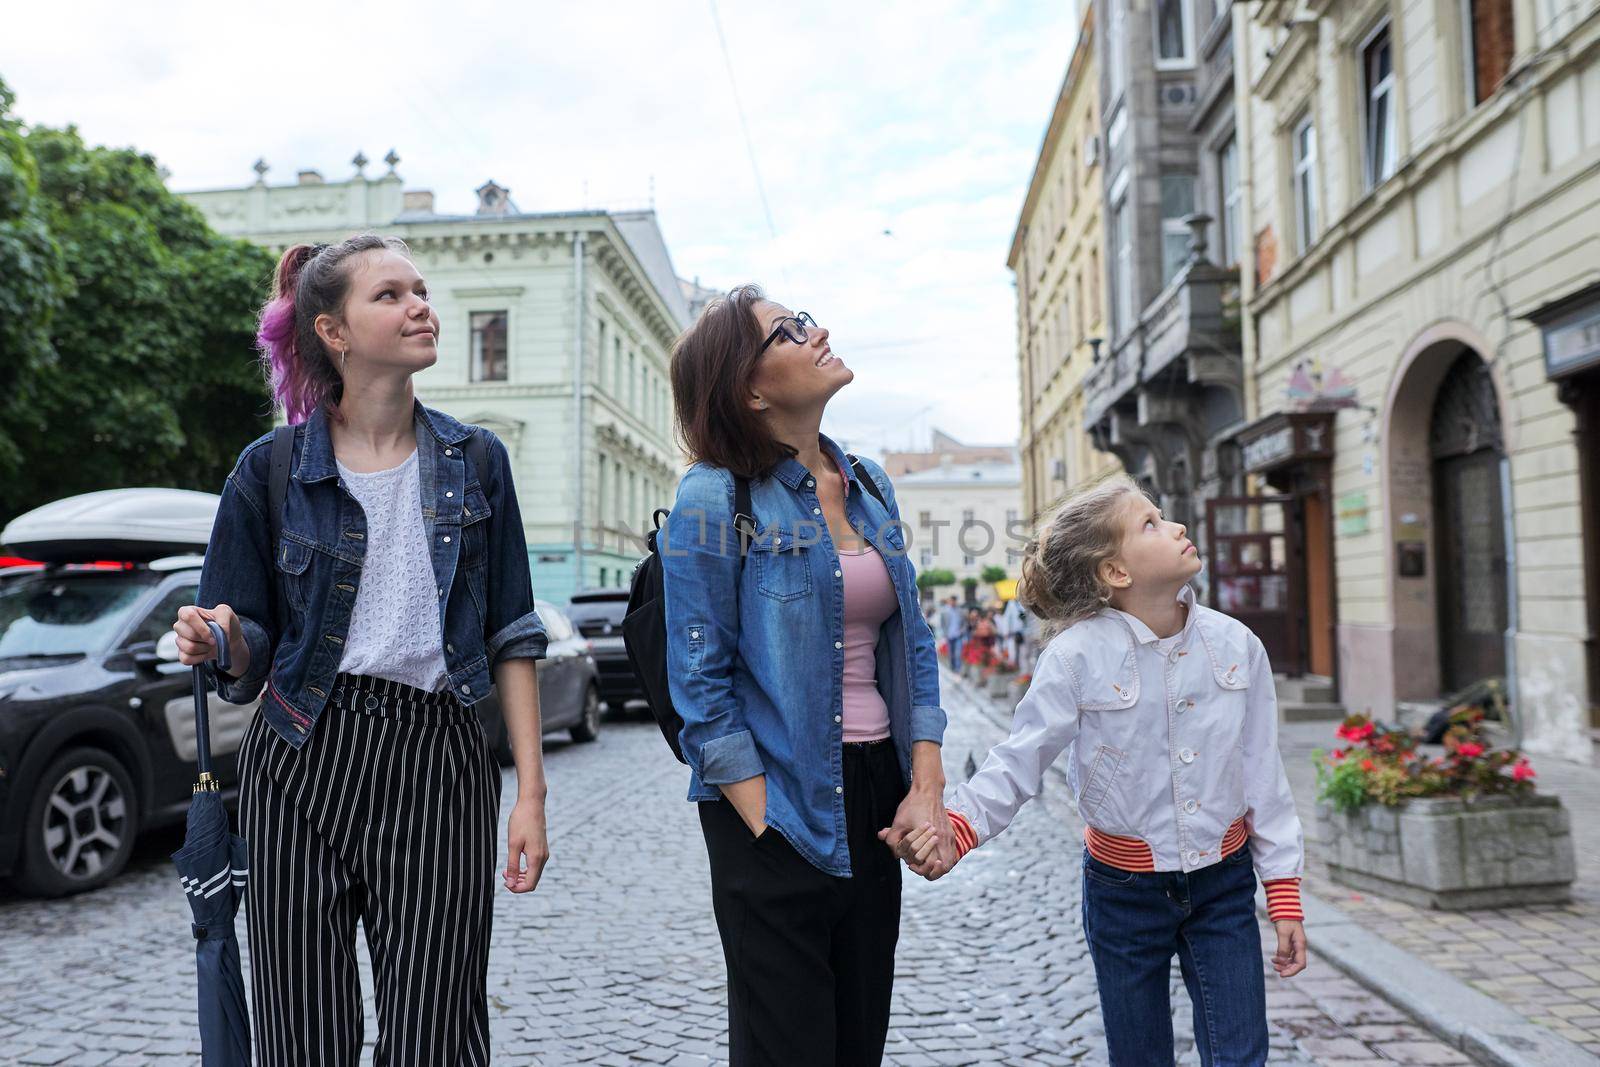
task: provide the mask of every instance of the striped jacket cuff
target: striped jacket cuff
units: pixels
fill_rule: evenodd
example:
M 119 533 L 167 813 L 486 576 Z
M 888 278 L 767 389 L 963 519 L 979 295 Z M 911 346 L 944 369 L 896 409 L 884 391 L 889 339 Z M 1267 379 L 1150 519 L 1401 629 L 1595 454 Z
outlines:
M 977 836 L 971 825 L 963 815 L 947 809 L 947 813 L 950 821 L 956 844 L 958 860 L 963 857 L 977 845 Z
M 1263 885 L 1266 893 L 1268 916 L 1270 921 L 1304 921 L 1304 915 L 1301 904 L 1300 889 L 1300 877 L 1264 880 Z

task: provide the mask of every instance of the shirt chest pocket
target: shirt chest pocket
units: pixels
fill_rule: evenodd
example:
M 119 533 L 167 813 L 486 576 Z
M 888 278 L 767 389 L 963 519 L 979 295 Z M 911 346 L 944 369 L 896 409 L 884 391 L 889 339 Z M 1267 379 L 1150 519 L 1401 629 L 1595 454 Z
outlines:
M 762 595 L 778 601 L 792 601 L 808 597 L 812 592 L 811 558 L 815 550 L 812 545 L 801 541 L 789 528 L 769 527 L 750 543 L 748 560 L 753 566 L 757 588 Z
M 471 567 L 483 564 L 488 552 L 488 527 L 486 521 L 492 513 L 490 506 L 480 487 L 474 485 L 465 490 L 461 515 L 462 559 L 463 566 Z
M 1131 709 L 1139 700 L 1141 681 L 1134 652 L 1130 646 L 1125 656 L 1119 659 L 1099 656 L 1089 657 L 1079 663 L 1075 670 L 1079 687 L 1078 704 L 1081 711 L 1115 711 Z

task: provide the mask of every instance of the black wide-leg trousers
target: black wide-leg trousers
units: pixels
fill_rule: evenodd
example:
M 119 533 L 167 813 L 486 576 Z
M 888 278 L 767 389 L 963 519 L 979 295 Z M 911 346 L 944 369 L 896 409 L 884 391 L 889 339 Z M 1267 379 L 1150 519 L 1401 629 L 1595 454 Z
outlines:
M 816 869 L 773 827 L 756 838 L 727 801 L 704 801 L 698 805 L 710 863 L 713 905 L 728 968 L 729 1067 L 875 1067 L 881 1062 L 888 1028 L 901 904 L 900 863 L 876 833 L 891 823 L 907 789 L 891 742 L 845 746 L 843 762 L 844 798 L 852 877 L 836 877 Z
M 257 715 L 240 746 L 240 826 L 248 845 L 250 874 L 246 897 L 256 1061 L 262 1067 L 357 1064 L 363 1045 L 363 1011 L 355 948 L 355 925 L 361 920 L 373 961 L 377 1027 L 375 1066 L 488 1064 L 490 1057 L 486 994 L 501 776 L 474 713 L 448 692 L 432 693 L 388 680 L 340 674 L 327 707 L 304 746 L 296 751 Z

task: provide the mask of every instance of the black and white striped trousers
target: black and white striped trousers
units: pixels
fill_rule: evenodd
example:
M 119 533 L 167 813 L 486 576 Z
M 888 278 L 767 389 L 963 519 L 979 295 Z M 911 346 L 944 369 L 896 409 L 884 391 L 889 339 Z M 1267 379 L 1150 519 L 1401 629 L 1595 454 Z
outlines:
M 355 1065 L 362 1050 L 363 1011 L 355 945 L 357 919 L 365 930 L 373 965 L 378 1032 L 374 1058 L 376 1066 L 486 1064 L 490 1060 L 486 991 L 501 776 L 474 713 L 447 692 L 432 693 L 387 680 L 339 674 L 330 703 L 304 746 L 296 751 L 257 715 L 240 747 L 240 825 L 249 849 L 250 880 L 246 895 L 255 1039 L 259 1066 Z

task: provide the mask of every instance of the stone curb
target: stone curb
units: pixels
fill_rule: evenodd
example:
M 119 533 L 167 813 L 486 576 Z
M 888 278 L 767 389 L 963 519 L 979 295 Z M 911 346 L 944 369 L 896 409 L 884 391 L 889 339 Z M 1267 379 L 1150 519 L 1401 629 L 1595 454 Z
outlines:
M 1360 926 L 1336 907 L 1302 888 L 1302 903 L 1311 951 L 1412 1017 L 1442 1040 L 1493 1067 L 1600 1067 L 1600 1058 L 1441 970 L 1396 947 Z M 956 682 L 996 724 L 1009 728 L 1009 723 L 993 706 L 989 697 L 961 678 Z M 1261 916 L 1266 914 L 1264 893 L 1258 887 L 1257 904 Z M 1066 774 L 1052 766 L 1051 770 L 1065 782 Z
M 1334 906 L 1302 888 L 1302 900 L 1311 951 L 1415 1019 L 1434 1034 L 1469 1055 L 1495 1067 L 1600 1067 L 1600 1059 L 1545 1027 L 1535 1023 L 1455 977 L 1423 961 L 1365 929 Z M 1257 907 L 1262 916 L 1266 914 L 1264 894 L 1258 890 Z

